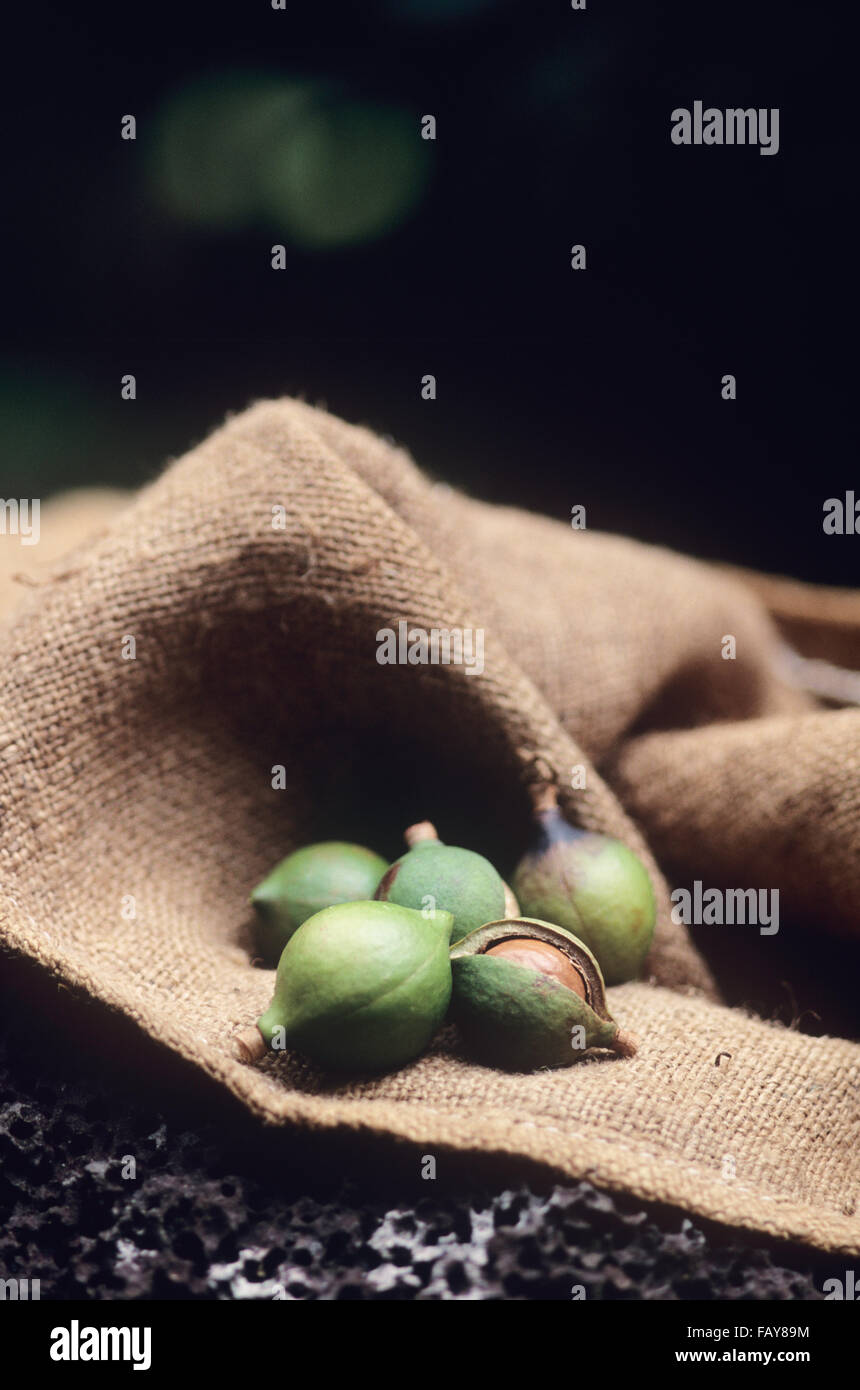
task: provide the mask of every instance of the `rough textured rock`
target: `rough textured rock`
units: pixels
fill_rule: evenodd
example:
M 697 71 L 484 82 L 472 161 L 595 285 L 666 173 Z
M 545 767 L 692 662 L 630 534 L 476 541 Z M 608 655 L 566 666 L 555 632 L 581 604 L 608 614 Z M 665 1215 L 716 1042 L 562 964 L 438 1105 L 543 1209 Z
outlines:
M 67 1056 L 59 1070 L 7 1028 L 0 1047 L 0 1270 L 4 1277 L 40 1278 L 42 1299 L 357 1299 L 386 1300 L 537 1299 L 570 1300 L 577 1285 L 588 1299 L 817 1299 L 834 1263 L 802 1252 L 769 1251 L 701 1230 L 679 1213 L 648 1213 L 581 1182 L 567 1187 L 445 1193 L 428 1182 L 426 1195 L 381 1189 L 379 1181 L 309 1179 L 299 1171 L 265 1171 L 227 1151 L 217 1123 L 187 1127 L 160 1112 L 151 1100 L 129 1101 L 117 1080 Z M 136 1177 L 123 1177 L 123 1158 L 134 1156 Z

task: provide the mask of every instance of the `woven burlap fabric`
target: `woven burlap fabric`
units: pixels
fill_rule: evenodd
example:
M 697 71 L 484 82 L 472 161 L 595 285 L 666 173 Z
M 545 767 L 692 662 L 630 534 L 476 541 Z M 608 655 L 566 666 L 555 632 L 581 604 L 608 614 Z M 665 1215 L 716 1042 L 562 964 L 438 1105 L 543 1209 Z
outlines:
M 47 577 L 56 561 L 95 537 L 128 501 L 127 495 L 119 490 L 107 489 L 80 489 L 54 499 L 46 506 L 40 505 L 39 536 L 36 544 L 23 544 L 11 525 L 0 532 L 0 621 L 22 600 L 28 586 L 37 586 Z
M 19 554 L 31 582 L 5 619 L 0 677 L 0 930 L 6 943 L 124 1014 L 227 1087 L 266 1122 L 377 1130 L 438 1154 L 448 1147 L 526 1157 L 740 1226 L 853 1253 L 860 1245 L 857 1208 L 860 1047 L 835 1038 L 813 1039 L 718 1004 L 707 968 L 668 911 L 667 887 L 647 844 L 678 871 L 711 870 L 710 881 L 778 887 L 814 929 L 846 929 L 858 883 L 856 765 L 860 714 L 823 711 L 779 679 L 779 634 L 748 583 L 673 554 L 474 501 L 432 483 L 396 448 L 296 401 L 277 401 L 239 415 L 114 515 L 95 539 L 52 568 Z M 429 1056 L 391 1076 L 341 1084 L 290 1058 L 241 1063 L 233 1040 L 268 1002 L 273 976 L 251 963 L 245 904 L 250 886 L 318 824 L 336 832 L 342 802 L 367 806 L 368 824 L 381 814 L 422 817 L 441 787 L 478 848 L 520 845 L 528 835 L 528 785 L 551 778 L 572 821 L 621 837 L 644 858 L 653 877 L 661 915 L 648 981 L 611 991 L 612 1010 L 642 1041 L 634 1060 L 589 1060 L 560 1072 L 515 1077 L 462 1062 L 448 1033 Z M 485 631 L 485 670 L 378 665 L 376 633 L 403 620 L 413 627 L 472 627 Z M 587 766 L 587 788 L 569 790 L 571 767 Z M 60 537 L 62 525 L 46 507 L 42 535 Z M 737 661 L 721 658 L 724 636 L 735 636 Z M 272 767 L 286 767 L 286 788 L 272 789 Z

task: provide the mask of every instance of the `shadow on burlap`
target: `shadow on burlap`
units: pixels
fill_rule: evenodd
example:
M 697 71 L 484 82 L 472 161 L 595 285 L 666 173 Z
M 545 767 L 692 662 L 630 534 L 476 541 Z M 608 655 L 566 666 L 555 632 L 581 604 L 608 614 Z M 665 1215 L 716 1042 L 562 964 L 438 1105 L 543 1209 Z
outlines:
M 0 550 L 0 602 L 7 610 L 0 681 L 0 931 L 5 944 L 120 1012 L 219 1081 L 265 1122 L 389 1134 L 432 1152 L 450 1148 L 523 1157 L 719 1221 L 851 1254 L 859 1250 L 860 1047 L 844 1039 L 809 1036 L 719 1004 L 709 968 L 669 911 L 668 888 L 650 851 L 678 871 L 733 886 L 779 888 L 781 910 L 809 921 L 811 964 L 816 931 L 858 931 L 860 710 L 825 710 L 780 678 L 780 634 L 753 582 L 662 550 L 480 503 L 430 482 L 401 451 L 302 403 L 265 401 L 233 419 L 125 506 L 115 495 L 82 495 L 44 509 L 44 546 Z M 632 1061 L 591 1057 L 566 1070 L 515 1077 L 462 1062 L 447 1031 L 428 1055 L 394 1075 L 339 1083 L 286 1056 L 250 1066 L 237 1058 L 234 1039 L 268 1003 L 273 976 L 255 965 L 245 909 L 249 888 L 289 849 L 318 835 L 353 835 L 394 856 L 403 824 L 430 815 L 447 841 L 470 843 L 507 869 L 530 838 L 530 793 L 540 779 L 554 781 L 571 821 L 623 838 L 649 865 L 660 915 L 647 981 L 611 990 L 612 1012 L 642 1043 Z M 484 668 L 379 665 L 376 632 L 405 620 L 411 627 L 484 629 Z M 840 652 L 860 625 L 860 600 L 846 594 L 839 616 Z M 822 648 L 804 587 L 802 631 Z M 587 788 L 568 790 L 573 766 L 587 766 Z M 736 638 L 737 660 L 722 659 L 725 635 Z M 272 789 L 272 768 L 285 768 L 286 788 Z

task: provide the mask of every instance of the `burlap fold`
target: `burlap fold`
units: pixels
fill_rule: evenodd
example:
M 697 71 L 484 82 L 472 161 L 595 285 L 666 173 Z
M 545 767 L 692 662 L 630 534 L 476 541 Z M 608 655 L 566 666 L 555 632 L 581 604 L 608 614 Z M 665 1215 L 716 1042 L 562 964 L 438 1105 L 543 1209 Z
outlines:
M 101 534 L 52 569 L 21 550 L 30 583 L 5 619 L 0 677 L 0 931 L 3 941 L 121 1012 L 222 1083 L 267 1122 L 375 1129 L 434 1151 L 448 1146 L 521 1155 L 729 1223 L 851 1253 L 859 1249 L 860 1047 L 846 1040 L 806 1037 L 718 1004 L 709 970 L 669 911 L 668 889 L 650 850 L 675 873 L 711 867 L 714 883 L 779 887 L 784 908 L 821 929 L 856 932 L 860 837 L 857 818 L 860 711 L 825 711 L 780 678 L 780 635 L 750 583 L 671 553 L 478 502 L 430 482 L 400 450 L 298 401 L 263 402 L 230 422 L 117 512 L 105 501 Z M 648 980 L 611 991 L 613 1012 L 642 1042 L 632 1061 L 588 1060 L 564 1071 L 514 1077 L 461 1062 L 446 1042 L 399 1074 L 340 1085 L 285 1057 L 249 1067 L 236 1057 L 233 1038 L 268 1002 L 273 976 L 254 964 L 245 911 L 248 891 L 277 858 L 314 835 L 351 832 L 393 855 L 405 820 L 434 815 L 445 839 L 464 839 L 508 865 L 529 838 L 529 787 L 552 779 L 571 820 L 625 839 L 650 867 L 661 914 Z M 376 634 L 405 620 L 409 627 L 482 630 L 484 667 L 380 665 Z M 42 520 L 46 543 L 63 529 L 47 507 Z M 573 789 L 572 769 L 585 767 L 586 787 Z M 724 660 L 725 637 L 734 637 L 737 658 Z M 839 653 L 850 649 L 840 612 Z

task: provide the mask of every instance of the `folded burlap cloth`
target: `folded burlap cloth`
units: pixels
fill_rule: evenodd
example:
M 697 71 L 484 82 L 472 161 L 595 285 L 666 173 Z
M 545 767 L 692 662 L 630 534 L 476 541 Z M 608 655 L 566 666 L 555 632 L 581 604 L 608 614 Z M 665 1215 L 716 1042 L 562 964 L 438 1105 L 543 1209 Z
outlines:
M 780 890 L 780 912 L 809 922 L 809 971 L 814 971 L 815 930 L 858 930 L 860 709 L 825 709 L 781 678 L 781 639 L 763 598 L 739 577 L 659 549 L 473 500 L 428 480 L 401 450 L 302 403 L 280 399 L 241 413 L 124 505 L 102 494 L 47 505 L 38 547 L 2 536 L 3 651 L 0 672 L 0 931 L 4 943 L 121 1013 L 221 1083 L 268 1123 L 373 1131 L 417 1143 L 419 1154 L 461 1150 L 517 1156 L 731 1224 L 853 1254 L 859 1249 L 860 1047 L 844 1039 L 810 1036 L 720 1005 L 703 960 L 669 912 L 668 889 L 656 863 L 671 864 L 677 881 Z M 340 1082 L 287 1057 L 241 1062 L 234 1041 L 269 1001 L 274 975 L 255 964 L 247 928 L 249 890 L 279 857 L 310 838 L 350 833 L 396 855 L 402 825 L 429 815 L 445 839 L 491 853 L 505 871 L 530 842 L 530 788 L 554 780 L 569 820 L 624 839 L 649 866 L 660 909 L 648 980 L 611 990 L 611 1011 L 641 1042 L 633 1060 L 587 1059 L 565 1070 L 513 1076 L 460 1061 L 448 1033 L 427 1056 L 393 1075 Z M 377 632 L 413 627 L 483 630 L 484 667 L 379 664 Z M 834 619 L 844 654 L 860 631 L 860 603 L 850 594 Z M 726 636 L 735 638 L 737 659 L 723 659 Z M 797 618 L 816 634 L 814 609 Z

